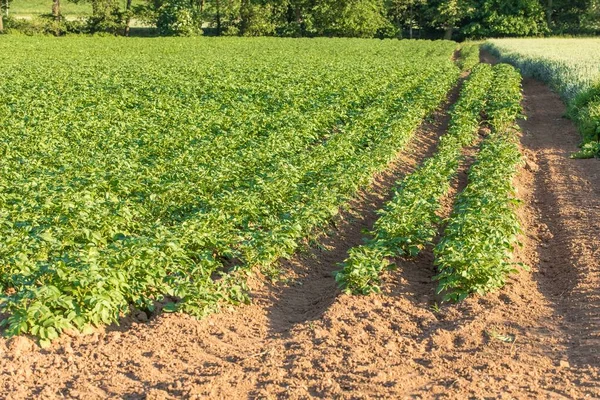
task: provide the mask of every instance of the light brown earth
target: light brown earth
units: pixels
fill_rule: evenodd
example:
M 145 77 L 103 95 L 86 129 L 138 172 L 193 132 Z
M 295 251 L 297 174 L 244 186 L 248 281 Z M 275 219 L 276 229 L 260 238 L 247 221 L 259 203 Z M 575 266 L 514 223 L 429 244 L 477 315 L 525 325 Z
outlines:
M 522 121 L 522 145 L 526 162 L 516 182 L 523 204 L 519 211 L 524 232 L 517 257 L 532 269 L 514 276 L 503 290 L 483 298 L 472 297 L 458 305 L 436 306 L 431 251 L 412 261 L 398 260 L 399 270 L 386 274 L 383 295 L 355 297 L 340 294 L 331 275 L 350 247 L 360 243 L 362 229 L 370 227 L 394 180 L 402 177 L 434 150 L 436 138 L 444 130 L 447 117 L 443 112 L 420 130 L 409 151 L 403 152 L 387 172 L 378 177 L 372 190 L 364 194 L 342 215 L 320 247 L 309 249 L 283 265 L 288 282 L 272 284 L 258 273 L 251 281 L 254 303 L 198 320 L 182 315 L 160 315 L 148 321 L 145 313 L 125 319 L 120 327 L 112 326 L 88 336 L 65 336 L 43 351 L 26 338 L 0 339 L 0 397 L 8 399 L 49 398 L 115 398 L 140 399 L 211 398 L 235 399 L 324 398 L 358 399 L 379 398 L 600 398 L 600 164 L 598 160 L 570 160 L 569 153 L 576 151 L 579 137 L 573 124 L 562 116 L 566 110 L 557 95 L 535 80 L 524 81 L 526 121 Z M 454 186 L 464 186 L 464 170 Z

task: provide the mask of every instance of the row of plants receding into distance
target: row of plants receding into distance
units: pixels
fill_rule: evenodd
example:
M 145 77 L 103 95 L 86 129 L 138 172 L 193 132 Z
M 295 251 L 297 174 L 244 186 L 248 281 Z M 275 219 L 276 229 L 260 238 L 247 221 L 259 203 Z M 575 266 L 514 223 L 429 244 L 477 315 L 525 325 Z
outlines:
M 505 284 L 507 275 L 517 270 L 511 256 L 519 229 L 515 208 L 516 201 L 512 182 L 520 160 L 520 156 L 514 124 L 521 111 L 520 73 L 504 63 L 495 67 L 480 64 L 474 68 L 452 110 L 448 132 L 441 137 L 437 152 L 418 169 L 400 182 L 393 199 L 383 208 L 366 244 L 351 249 L 336 278 L 341 287 L 349 293 L 366 294 L 379 291 L 380 275 L 384 270 L 394 266 L 393 259 L 417 256 L 425 247 L 433 244 L 441 221 L 438 215 L 442 198 L 450 192 L 451 182 L 456 176 L 464 148 L 473 144 L 478 137 L 483 114 L 492 130 L 484 141 L 468 176 L 468 185 L 457 197 L 452 215 L 445 223 L 445 229 L 435 249 L 435 264 L 440 272 L 434 279 L 439 282 L 438 293 L 443 293 L 446 300 L 461 300 L 471 293 L 484 294 Z
M 439 222 L 438 212 L 441 206 L 441 200 L 450 191 L 452 179 L 456 176 L 464 147 L 472 145 L 479 135 L 481 117 L 491 85 L 492 75 L 492 67 L 486 64 L 481 64 L 474 68 L 461 91 L 459 99 L 452 109 L 448 132 L 440 138 L 437 152 L 425 161 L 421 167 L 400 182 L 393 199 L 380 212 L 380 216 L 370 233 L 371 237 L 364 245 L 351 249 L 342 269 L 336 276 L 336 280 L 349 292 L 366 294 L 379 291 L 379 277 L 382 271 L 392 264 L 389 258 L 402 256 L 415 257 L 427 246 L 432 244 L 437 234 L 437 226 Z
M 172 39 L 172 46 L 123 41 L 112 47 L 80 38 L 62 44 L 48 38 L 32 46 L 22 46 L 23 37 L 0 42 L 0 50 L 11 49 L 11 56 L 1 67 L 8 79 L 1 81 L 0 116 L 0 171 L 0 236 L 0 312 L 9 316 L 1 321 L 8 335 L 33 334 L 46 346 L 66 329 L 90 330 L 95 326 L 117 322 L 134 307 L 148 312 L 179 311 L 201 317 L 225 304 L 249 302 L 245 281 L 253 266 L 268 268 L 281 258 L 292 256 L 300 245 L 326 227 L 333 216 L 404 148 L 426 117 L 439 108 L 457 82 L 462 69 L 474 68 L 453 108 L 449 131 L 441 138 L 437 153 L 398 185 L 397 192 L 374 227 L 373 238 L 352 253 L 337 281 L 353 292 L 366 293 L 378 290 L 378 278 L 392 257 L 413 256 L 434 241 L 439 225 L 439 200 L 447 194 L 462 158 L 462 150 L 476 141 L 483 113 L 491 129 L 469 174 L 469 184 L 459 196 L 436 252 L 440 287 L 448 299 L 459 300 L 471 292 L 484 293 L 500 286 L 514 267 L 509 257 L 518 231 L 511 184 L 519 159 L 514 122 L 520 111 L 520 76 L 512 67 L 479 65 L 473 47 L 463 46 L 457 64 L 451 60 L 457 48 L 453 42 L 334 41 L 326 40 L 286 43 L 271 38 L 204 43 Z M 120 59 L 105 56 L 118 50 Z

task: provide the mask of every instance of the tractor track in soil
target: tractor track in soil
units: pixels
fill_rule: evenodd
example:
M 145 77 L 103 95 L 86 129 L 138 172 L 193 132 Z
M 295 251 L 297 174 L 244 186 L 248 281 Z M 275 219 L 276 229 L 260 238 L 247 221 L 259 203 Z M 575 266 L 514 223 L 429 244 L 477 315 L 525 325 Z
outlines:
M 47 350 L 39 350 L 27 338 L 0 339 L 0 398 L 82 398 L 171 399 L 182 398 L 405 398 L 567 398 L 600 397 L 600 302 L 598 297 L 600 281 L 600 165 L 597 160 L 569 160 L 580 138 L 572 122 L 562 118 L 564 107 L 557 95 L 535 80 L 524 80 L 526 121 L 522 121 L 522 147 L 526 162 L 515 182 L 524 205 L 518 211 L 525 232 L 516 258 L 532 267 L 512 277 L 505 288 L 484 298 L 472 297 L 460 304 L 435 307 L 432 255 L 428 250 L 411 262 L 399 260 L 399 269 L 384 276 L 383 294 L 357 298 L 339 293 L 331 274 L 352 246 L 360 244 L 363 229 L 371 227 L 376 217 L 374 211 L 384 203 L 393 184 L 433 152 L 437 137 L 446 130 L 447 112 L 438 113 L 433 123 L 424 124 L 409 147 L 386 172 L 377 176 L 373 187 L 349 206 L 317 247 L 310 248 L 282 264 L 287 282 L 271 283 L 259 274 L 252 278 L 253 304 L 228 310 L 199 321 L 185 315 L 163 314 L 148 321 L 140 314 L 126 318 L 121 325 L 108 327 L 86 336 L 63 336 Z M 464 185 L 464 166 L 453 191 Z M 445 214 L 452 206 L 446 199 Z

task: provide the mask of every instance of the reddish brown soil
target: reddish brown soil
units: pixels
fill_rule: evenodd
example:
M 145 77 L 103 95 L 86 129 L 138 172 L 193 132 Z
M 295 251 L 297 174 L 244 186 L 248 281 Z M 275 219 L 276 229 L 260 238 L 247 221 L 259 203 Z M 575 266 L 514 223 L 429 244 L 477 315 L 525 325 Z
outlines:
M 437 115 L 436 122 L 422 129 L 409 152 L 404 152 L 387 173 L 379 176 L 373 189 L 351 205 L 323 240 L 322 247 L 309 249 L 283 265 L 287 282 L 272 284 L 258 273 L 251 281 L 254 304 L 228 310 L 199 321 L 184 315 L 162 315 L 145 322 L 145 315 L 126 319 L 120 327 L 108 327 L 88 336 L 63 336 L 49 350 L 41 350 L 26 338 L 0 339 L 0 391 L 2 398 L 120 398 L 137 399 L 208 398 L 416 398 L 600 398 L 600 245 L 600 165 L 597 160 L 571 160 L 567 156 L 577 149 L 578 133 L 571 122 L 563 118 L 564 108 L 558 97 L 537 81 L 527 80 L 524 85 L 527 120 L 522 122 L 522 146 L 527 161 L 516 182 L 523 205 L 519 211 L 525 233 L 517 257 L 532 269 L 514 276 L 503 290 L 483 298 L 471 297 L 461 304 L 436 307 L 431 252 L 425 252 L 416 261 L 400 261 L 398 270 L 385 275 L 384 294 L 367 297 L 353 297 L 340 294 L 331 275 L 349 247 L 360 243 L 361 229 L 371 226 L 392 182 L 414 168 L 434 148 L 437 135 L 444 130 L 445 115 Z

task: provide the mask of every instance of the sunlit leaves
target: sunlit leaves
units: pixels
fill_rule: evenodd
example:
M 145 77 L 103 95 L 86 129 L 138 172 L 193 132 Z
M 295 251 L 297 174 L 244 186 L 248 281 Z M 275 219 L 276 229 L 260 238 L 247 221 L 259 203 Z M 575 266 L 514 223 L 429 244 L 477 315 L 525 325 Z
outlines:
M 441 199 L 449 192 L 452 179 L 456 174 L 461 160 L 463 147 L 470 145 L 476 138 L 478 133 L 487 95 L 490 89 L 493 75 L 491 66 L 482 63 L 475 68 L 461 91 L 460 97 L 451 112 L 451 119 L 448 131 L 441 139 L 435 155 L 425 161 L 422 166 L 399 183 L 394 197 L 380 212 L 381 216 L 370 233 L 372 237 L 362 246 L 351 249 L 341 271 L 336 274 L 337 283 L 347 292 L 357 294 L 366 294 L 379 291 L 379 277 L 382 271 L 390 265 L 389 257 L 416 257 L 426 245 L 431 244 L 437 233 L 437 226 L 440 219 L 437 214 L 441 204 Z
M 509 274 L 517 271 L 517 265 L 512 259 L 512 255 L 520 228 L 514 206 L 519 202 L 514 195 L 515 190 L 512 182 L 521 159 L 515 122 L 521 111 L 521 76 L 514 68 L 505 64 L 499 64 L 494 69 L 494 78 L 486 109 L 492 131 L 482 144 L 475 163 L 469 171 L 467 187 L 459 194 L 441 240 L 435 249 L 435 262 L 440 272 L 435 278 L 438 282 L 438 293 L 444 294 L 445 299 L 460 301 L 471 293 L 483 294 L 503 286 Z
M 118 321 L 132 306 L 151 311 L 157 302 L 166 301 L 166 311 L 183 311 L 201 317 L 225 302 L 236 304 L 249 300 L 241 269 L 291 255 L 313 228 L 326 224 L 342 205 L 393 159 L 425 116 L 437 107 L 459 74 L 450 59 L 456 45 L 451 42 L 415 42 L 360 40 L 190 39 L 125 40 L 105 38 L 33 39 L 12 37 L 0 42 L 1 93 L 0 104 L 0 259 L 1 311 L 10 315 L 4 322 L 9 334 L 30 333 L 49 341 L 66 328 L 84 329 Z

